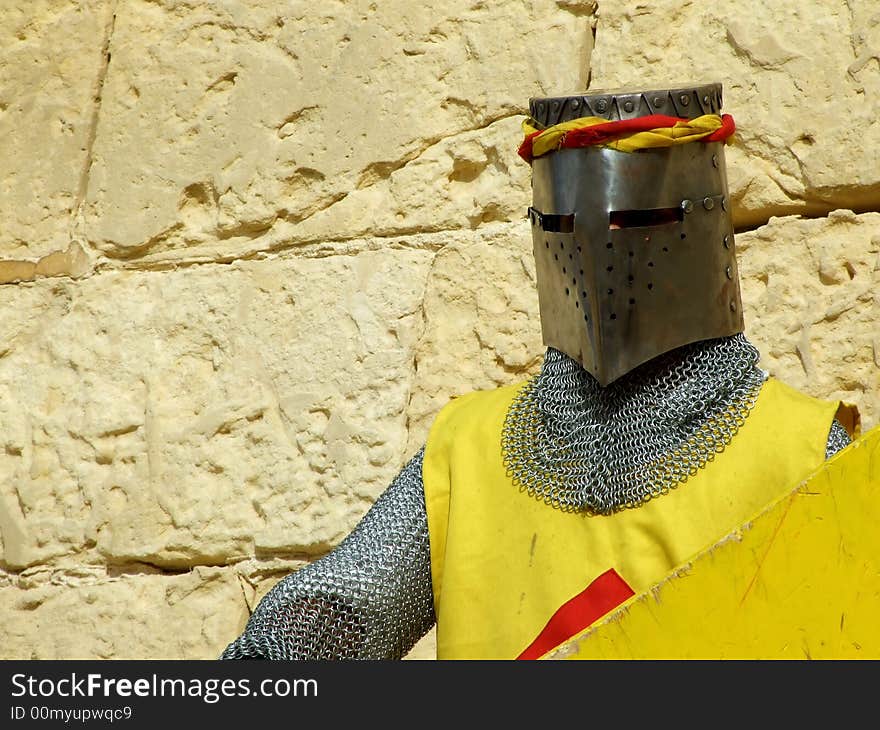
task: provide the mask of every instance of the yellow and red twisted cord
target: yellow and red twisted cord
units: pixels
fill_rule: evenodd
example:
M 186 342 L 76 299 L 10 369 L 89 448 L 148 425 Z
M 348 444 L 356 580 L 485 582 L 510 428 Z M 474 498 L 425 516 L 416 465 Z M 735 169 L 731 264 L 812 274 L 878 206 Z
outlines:
M 541 130 L 533 119 L 525 119 L 522 125 L 525 137 L 518 151 L 520 156 L 529 163 L 535 158 L 560 149 L 593 146 L 603 146 L 626 152 L 631 152 L 648 148 L 667 147 L 699 140 L 710 142 L 727 140 L 735 131 L 735 123 L 730 115 L 707 114 L 693 119 L 687 119 L 663 115 L 649 115 L 627 120 L 611 121 L 597 117 L 583 117 L 558 124 Z

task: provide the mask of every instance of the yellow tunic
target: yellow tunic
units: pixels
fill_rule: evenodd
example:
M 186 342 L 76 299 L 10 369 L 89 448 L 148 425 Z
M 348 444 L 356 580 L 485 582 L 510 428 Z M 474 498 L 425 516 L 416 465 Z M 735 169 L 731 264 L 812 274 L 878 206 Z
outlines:
M 510 659 L 518 657 L 541 634 L 559 608 L 580 594 L 592 601 L 590 590 L 612 582 L 638 593 L 659 581 L 672 569 L 759 512 L 761 508 L 822 463 L 832 419 L 837 415 L 854 436 L 859 416 L 853 407 L 809 397 L 771 378 L 764 385 L 753 410 L 729 445 L 699 472 L 672 491 L 641 506 L 604 517 L 559 511 L 515 487 L 505 472 L 500 446 L 502 426 L 510 403 L 523 384 L 469 394 L 453 400 L 438 414 L 428 437 L 423 464 L 437 630 L 438 659 Z

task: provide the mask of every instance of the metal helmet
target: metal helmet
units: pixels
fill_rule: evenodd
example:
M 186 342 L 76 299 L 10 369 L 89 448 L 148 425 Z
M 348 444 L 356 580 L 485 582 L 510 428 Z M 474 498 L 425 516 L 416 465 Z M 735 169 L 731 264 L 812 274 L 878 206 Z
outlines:
M 542 329 L 544 344 L 568 354 L 604 386 L 658 355 L 694 341 L 732 335 L 744 329 L 724 156 L 724 142 L 703 140 L 627 152 L 605 146 L 561 147 L 531 159 L 533 202 L 528 211 L 532 229 Z M 574 95 L 529 99 L 531 121 L 539 131 L 588 116 L 613 121 L 660 115 L 688 120 L 721 113 L 722 91 L 720 82 L 655 90 L 592 91 Z

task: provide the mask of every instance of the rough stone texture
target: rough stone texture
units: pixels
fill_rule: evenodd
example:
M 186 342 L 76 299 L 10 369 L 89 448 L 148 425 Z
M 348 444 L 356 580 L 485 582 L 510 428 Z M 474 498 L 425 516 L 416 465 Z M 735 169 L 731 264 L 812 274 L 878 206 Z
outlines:
M 4 49 L 0 63 L 0 221 L 0 283 L 34 277 L 35 272 L 26 265 L 53 253 L 66 251 L 78 234 L 76 215 L 84 197 L 94 133 L 95 111 L 104 71 L 103 42 L 112 21 L 111 0 L 87 3 L 76 0 L 40 0 L 5 3 L 0 11 L 0 45 Z M 6 260 L 20 263 L 25 268 L 15 272 Z
M 855 214 L 847 210 L 838 210 L 823 219 L 773 218 L 767 225 L 736 237 L 748 334 L 761 352 L 764 367 L 793 386 L 818 397 L 846 400 L 859 406 L 865 430 L 876 425 L 880 419 L 880 241 L 880 213 Z
M 91 268 L 91 259 L 78 242 L 72 242 L 69 247 L 62 251 L 54 251 L 34 260 L 24 259 L 14 259 L 0 260 L 0 284 L 14 283 L 34 280 L 40 278 L 62 276 L 79 277 L 89 272 Z
M 880 161 L 880 125 L 874 103 L 880 88 L 880 18 L 874 0 L 808 0 L 796 3 L 777 2 L 735 3 L 684 3 L 668 0 L 644 4 L 614 2 L 600 3 L 592 64 L 591 89 L 684 82 L 694 79 L 720 81 L 724 84 L 724 110 L 734 115 L 739 131 L 728 150 L 730 189 L 736 208 L 735 223 L 753 227 L 773 216 L 796 213 L 823 214 L 838 207 L 874 211 L 880 202 L 877 172 Z
M 425 439 L 434 414 L 454 394 L 513 382 L 537 371 L 542 353 L 530 234 L 523 215 L 530 199 L 528 166 L 516 156 L 528 97 L 629 84 L 718 79 L 740 130 L 727 152 L 748 334 L 773 374 L 813 395 L 856 402 L 868 429 L 880 419 L 879 266 L 880 251 L 880 126 L 871 104 L 880 89 L 880 17 L 870 0 L 767 2 L 743 6 L 550 0 L 498 3 L 451 0 L 440 9 L 396 0 L 313 3 L 182 0 L 11 0 L 0 9 L 0 388 L 0 616 L 7 630 L 2 657 L 212 658 L 239 633 L 256 601 L 284 575 L 333 548 Z M 433 632 L 409 656 L 433 657 Z
M 84 566 L 77 569 L 57 570 L 38 568 L 12 577 L 0 573 L 0 621 L 4 628 L 0 659 L 215 659 L 233 637 L 231 623 L 246 617 L 246 600 L 254 591 L 231 570 L 200 567 L 179 575 L 165 575 L 147 569 L 135 574 L 112 575 L 112 571 Z
M 531 233 L 526 221 L 514 224 L 499 224 L 447 244 L 435 257 L 427 283 L 424 304 L 424 331 L 416 351 L 416 379 L 409 410 L 409 450 L 413 451 L 425 443 L 433 417 L 450 398 L 477 389 L 489 389 L 512 382 L 539 370 L 543 352 Z
M 386 235 L 451 227 L 473 227 L 483 221 L 522 216 L 526 170 L 521 165 L 514 172 L 518 194 L 505 194 L 520 135 L 517 125 L 527 97 L 569 83 L 584 84 L 591 41 L 589 2 L 477 3 L 455 0 L 438 8 L 417 3 L 356 1 L 327 3 L 227 2 L 161 0 L 125 3 L 116 20 L 87 200 L 87 228 L 90 240 L 109 258 L 131 260 L 215 259 L 296 242 L 358 237 L 366 231 Z M 566 52 L 555 55 L 551 63 L 535 64 L 536 58 L 561 37 L 566 37 Z
M 412 382 L 412 351 L 422 322 L 418 313 L 431 253 L 401 248 L 393 252 L 204 266 L 177 272 L 121 272 L 98 275 L 82 282 L 48 280 L 24 286 L 0 288 L 0 343 L 0 490 L 4 564 L 19 569 L 72 553 L 113 563 L 134 561 L 172 567 L 221 563 L 277 552 L 322 553 L 349 529 L 400 468 L 406 441 L 406 409 Z

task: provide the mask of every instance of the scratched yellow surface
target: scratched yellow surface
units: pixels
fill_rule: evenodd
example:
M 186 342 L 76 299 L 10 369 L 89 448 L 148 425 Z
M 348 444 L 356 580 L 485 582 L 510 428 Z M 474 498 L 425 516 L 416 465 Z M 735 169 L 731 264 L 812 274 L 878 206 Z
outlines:
M 880 658 L 880 427 L 876 427 L 827 462 L 802 483 L 731 534 L 677 569 L 651 590 L 635 596 L 592 627 L 546 655 L 544 659 L 791 659 Z

